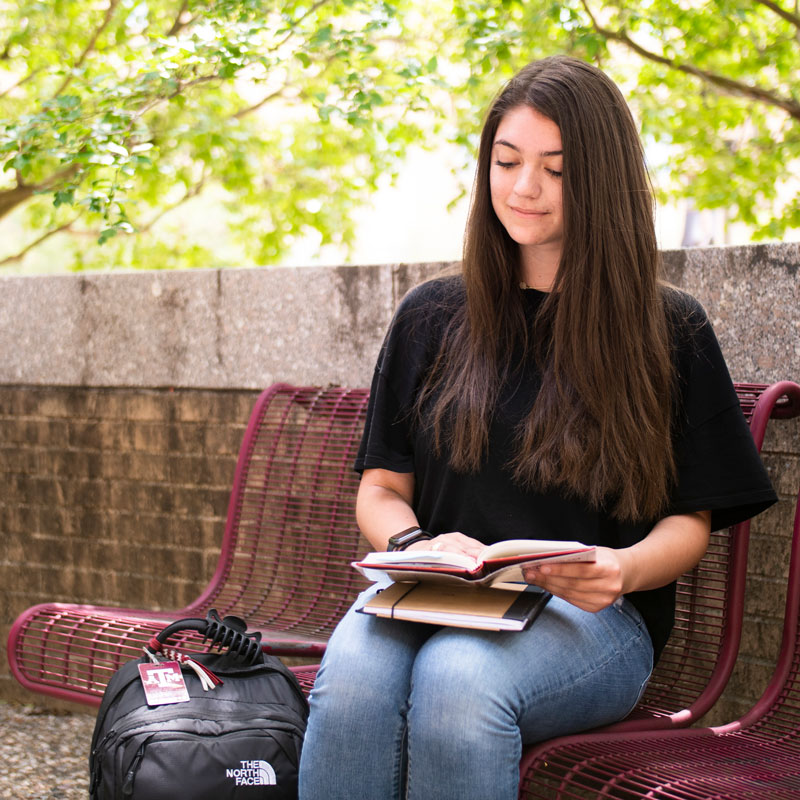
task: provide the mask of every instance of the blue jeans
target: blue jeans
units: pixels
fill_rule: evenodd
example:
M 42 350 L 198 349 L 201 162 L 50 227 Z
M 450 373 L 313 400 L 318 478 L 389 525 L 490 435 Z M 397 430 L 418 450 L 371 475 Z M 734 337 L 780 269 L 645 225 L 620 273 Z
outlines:
M 616 721 L 628 714 L 641 696 L 652 669 L 652 644 L 639 614 L 627 600 L 595 614 L 583 611 L 554 596 L 527 632 L 487 632 L 376 618 L 353 611 L 375 590 L 373 586 L 360 597 L 333 634 L 310 697 L 311 712 L 300 765 L 300 800 L 512 800 L 517 796 L 522 745 Z

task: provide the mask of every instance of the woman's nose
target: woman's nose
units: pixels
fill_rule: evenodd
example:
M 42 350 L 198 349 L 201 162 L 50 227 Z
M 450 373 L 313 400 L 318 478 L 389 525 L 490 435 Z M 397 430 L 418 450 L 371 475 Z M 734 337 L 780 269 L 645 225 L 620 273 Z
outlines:
M 515 193 L 519 196 L 537 198 L 541 192 L 541 181 L 534 169 L 524 169 L 520 171 L 514 187 Z

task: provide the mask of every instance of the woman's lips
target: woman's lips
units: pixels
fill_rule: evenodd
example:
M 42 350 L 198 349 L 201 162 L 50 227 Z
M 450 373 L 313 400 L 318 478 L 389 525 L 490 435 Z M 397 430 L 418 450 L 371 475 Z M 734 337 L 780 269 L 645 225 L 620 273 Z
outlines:
M 521 216 L 528 217 L 539 217 L 543 216 L 548 212 L 536 210 L 530 210 L 517 207 L 510 207 L 513 212 Z

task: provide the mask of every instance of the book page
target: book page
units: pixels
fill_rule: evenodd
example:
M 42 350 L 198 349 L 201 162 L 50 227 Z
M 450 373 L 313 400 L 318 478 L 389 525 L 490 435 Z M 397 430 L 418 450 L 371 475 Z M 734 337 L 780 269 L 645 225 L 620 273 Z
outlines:
M 514 554 L 491 558 L 485 561 L 479 561 L 462 553 L 423 550 L 380 552 L 369 553 L 359 562 L 352 562 L 352 566 L 358 570 L 369 580 L 375 582 L 386 575 L 394 581 L 468 582 L 478 585 L 491 585 L 499 581 L 524 581 L 522 567 L 529 563 L 577 561 L 595 561 L 595 547 L 584 545 L 578 542 L 546 542 L 534 540 L 510 540 L 492 545 L 485 550 L 494 553 L 512 550 Z
M 586 550 L 591 547 L 577 541 L 572 541 L 524 539 L 503 540 L 485 547 L 481 552 L 480 557 L 481 561 L 521 555 L 537 555 L 551 552 L 556 553 Z
M 472 557 L 462 553 L 455 553 L 439 550 L 435 551 L 431 550 L 414 549 L 397 551 L 368 553 L 360 562 L 363 566 L 382 566 L 401 565 L 410 567 L 414 565 L 455 567 L 470 571 L 474 570 L 480 562 Z

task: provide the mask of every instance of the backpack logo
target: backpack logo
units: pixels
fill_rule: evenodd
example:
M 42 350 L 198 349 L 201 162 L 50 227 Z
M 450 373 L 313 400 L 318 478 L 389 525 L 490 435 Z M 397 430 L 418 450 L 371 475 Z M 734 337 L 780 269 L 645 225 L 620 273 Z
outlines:
M 234 779 L 237 786 L 271 786 L 277 784 L 276 774 L 274 769 L 270 763 L 262 760 L 242 760 L 239 767 L 226 770 L 226 777 Z

